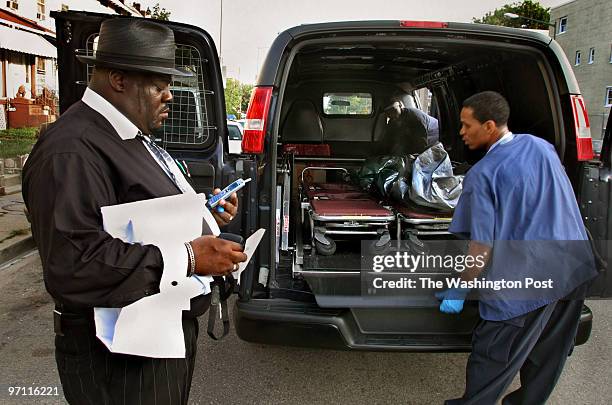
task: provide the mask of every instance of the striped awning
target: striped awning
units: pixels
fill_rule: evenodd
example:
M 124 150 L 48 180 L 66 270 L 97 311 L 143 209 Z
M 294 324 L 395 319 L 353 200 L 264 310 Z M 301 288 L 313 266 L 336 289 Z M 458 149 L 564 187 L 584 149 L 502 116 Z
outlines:
M 0 48 L 23 53 L 50 58 L 57 58 L 57 51 L 54 45 L 49 42 L 39 35 L 26 31 L 15 29 L 0 25 Z

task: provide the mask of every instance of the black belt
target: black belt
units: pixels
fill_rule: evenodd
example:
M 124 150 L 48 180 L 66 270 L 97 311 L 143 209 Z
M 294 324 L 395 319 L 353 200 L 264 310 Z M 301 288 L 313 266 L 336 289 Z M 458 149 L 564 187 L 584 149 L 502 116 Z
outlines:
M 86 327 L 90 328 L 94 326 L 94 313 L 93 308 L 77 308 L 69 307 L 55 300 L 55 308 L 53 312 L 54 320 L 54 330 L 56 335 L 63 336 L 66 328 L 79 327 Z

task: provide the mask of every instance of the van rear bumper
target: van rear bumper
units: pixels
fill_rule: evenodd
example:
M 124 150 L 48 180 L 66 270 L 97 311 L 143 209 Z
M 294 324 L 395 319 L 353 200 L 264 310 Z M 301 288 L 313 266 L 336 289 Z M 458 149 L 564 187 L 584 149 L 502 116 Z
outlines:
M 430 334 L 426 333 L 410 334 L 364 333 L 349 309 L 330 309 L 320 308 L 315 304 L 276 299 L 255 299 L 245 302 L 236 301 L 234 315 L 237 334 L 242 339 L 249 342 L 281 345 L 344 350 L 393 351 L 470 351 L 471 334 Z
M 436 352 L 466 352 L 471 350 L 471 334 L 435 333 L 401 334 L 365 333 L 361 331 L 350 310 L 342 309 L 328 309 L 320 308 L 316 304 L 274 299 L 256 299 L 245 302 L 236 301 L 234 317 L 237 334 L 242 340 L 257 343 L 343 350 Z M 590 337 L 593 316 L 590 309 L 584 306 L 576 339 L 576 345 L 584 344 Z

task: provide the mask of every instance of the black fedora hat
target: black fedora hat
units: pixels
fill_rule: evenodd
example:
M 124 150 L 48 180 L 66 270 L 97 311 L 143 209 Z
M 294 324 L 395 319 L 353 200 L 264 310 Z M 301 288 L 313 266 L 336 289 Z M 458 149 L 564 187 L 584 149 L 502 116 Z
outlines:
M 193 76 L 193 72 L 175 68 L 175 54 L 176 48 L 173 31 L 167 27 L 151 21 L 140 19 L 112 18 L 105 21 L 101 24 L 97 48 L 92 55 L 83 50 L 77 50 L 77 58 L 80 62 L 131 71 L 138 71 L 165 74 L 176 76 Z

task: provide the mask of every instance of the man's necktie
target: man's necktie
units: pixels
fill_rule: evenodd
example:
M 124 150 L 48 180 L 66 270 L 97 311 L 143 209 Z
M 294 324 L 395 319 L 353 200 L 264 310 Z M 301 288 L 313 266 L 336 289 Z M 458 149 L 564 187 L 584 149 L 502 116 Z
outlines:
M 192 189 L 184 178 L 178 178 L 170 168 L 175 165 L 173 158 L 164 149 L 160 147 L 149 137 L 139 132 L 137 137 L 142 140 L 147 147 L 154 155 L 166 173 L 174 183 L 183 193 L 192 192 Z

